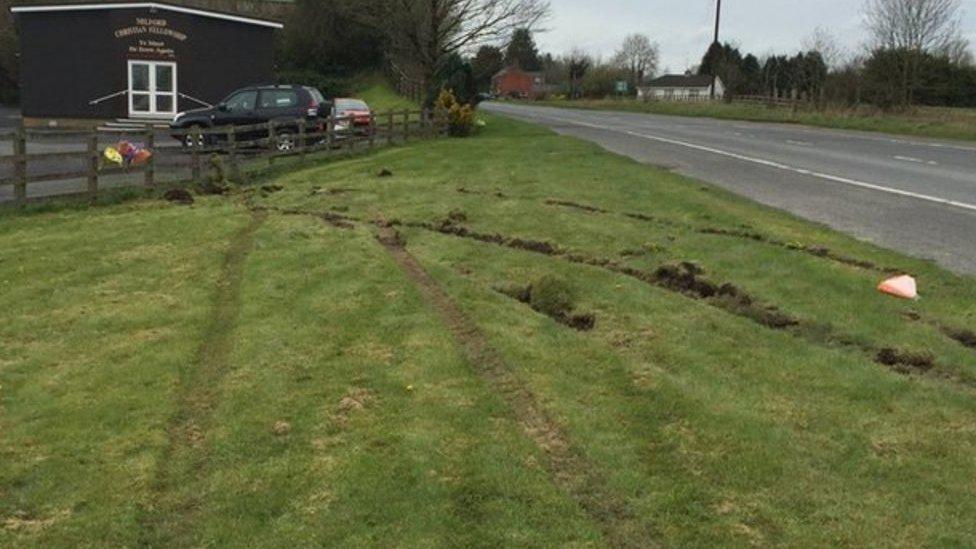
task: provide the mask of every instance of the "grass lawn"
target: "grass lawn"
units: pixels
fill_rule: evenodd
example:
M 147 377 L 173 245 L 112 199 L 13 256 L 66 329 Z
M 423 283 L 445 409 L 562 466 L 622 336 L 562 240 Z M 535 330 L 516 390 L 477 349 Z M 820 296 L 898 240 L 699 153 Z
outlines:
M 189 208 L 148 199 L 97 208 L 0 214 L 0 546 L 560 546 L 653 545 L 903 546 L 976 544 L 976 356 L 975 279 L 863 243 L 669 172 L 660 171 L 534 126 L 488 116 L 489 125 L 474 139 L 421 142 L 298 170 L 226 197 L 201 197 Z M 575 295 L 575 314 L 592 314 L 592 330 L 578 330 L 509 295 L 546 277 L 563 281 Z M 909 303 L 877 294 L 877 282 L 895 270 L 917 275 L 924 299 Z
M 363 99 L 374 111 L 379 113 L 391 110 L 419 110 L 418 104 L 392 90 L 384 77 L 379 74 L 368 74 L 357 78 L 356 87 L 359 91 L 356 93 L 356 97 Z
M 612 110 L 670 115 L 764 122 L 791 123 L 830 128 L 866 131 L 927 137 L 966 140 L 976 140 L 976 109 L 919 107 L 910 113 L 892 113 L 882 114 L 874 110 L 857 110 L 830 108 L 822 112 L 802 110 L 796 112 L 788 108 L 749 104 L 652 102 L 607 99 L 603 100 L 549 100 L 538 103 L 552 106 L 596 110 Z

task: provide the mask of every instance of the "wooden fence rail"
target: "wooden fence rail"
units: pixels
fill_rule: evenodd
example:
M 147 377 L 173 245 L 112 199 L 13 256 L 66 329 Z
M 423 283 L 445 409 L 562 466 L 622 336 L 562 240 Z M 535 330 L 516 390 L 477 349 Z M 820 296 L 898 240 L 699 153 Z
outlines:
M 262 159 L 270 166 L 280 157 L 296 157 L 304 163 L 309 154 L 324 152 L 328 154 L 352 154 L 417 138 L 433 138 L 447 134 L 446 116 L 442 113 L 404 110 L 372 114 L 366 124 L 357 124 L 355 117 L 332 117 L 313 120 L 300 119 L 275 120 L 268 123 L 208 128 L 169 129 L 169 134 L 183 145 L 179 152 L 182 169 L 189 169 L 189 176 L 180 181 L 201 182 L 214 155 L 219 155 L 228 163 L 231 181 L 240 182 L 247 166 L 257 166 Z M 21 127 L 9 134 L 12 145 L 12 154 L 0 156 L 0 187 L 13 186 L 13 201 L 19 205 L 27 204 L 29 184 L 65 180 L 85 180 L 85 191 L 74 191 L 57 194 L 46 194 L 45 198 L 83 193 L 94 201 L 99 196 L 101 177 L 122 174 L 142 174 L 142 186 L 152 190 L 160 179 L 157 159 L 164 149 L 156 149 L 156 132 L 148 128 L 141 136 L 143 146 L 154 153 L 146 163 L 136 166 L 117 166 L 105 164 L 100 148 L 116 143 L 119 133 L 93 130 L 85 132 L 75 130 L 35 132 L 49 138 L 77 137 L 84 141 L 71 144 L 83 146 L 83 150 L 29 153 L 27 148 L 32 134 Z M 77 170 L 32 174 L 29 167 L 38 163 L 64 160 L 85 161 Z

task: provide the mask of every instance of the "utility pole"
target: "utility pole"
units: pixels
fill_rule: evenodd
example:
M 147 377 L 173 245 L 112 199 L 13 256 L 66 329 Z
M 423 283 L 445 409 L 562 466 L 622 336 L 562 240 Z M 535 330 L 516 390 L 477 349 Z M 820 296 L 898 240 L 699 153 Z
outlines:
M 717 5 L 715 23 L 715 28 L 713 44 L 714 45 L 719 43 L 722 0 L 717 0 Z M 710 99 L 713 100 L 716 98 L 716 87 L 717 79 L 716 68 L 714 65 L 712 68 L 713 75 L 710 95 Z

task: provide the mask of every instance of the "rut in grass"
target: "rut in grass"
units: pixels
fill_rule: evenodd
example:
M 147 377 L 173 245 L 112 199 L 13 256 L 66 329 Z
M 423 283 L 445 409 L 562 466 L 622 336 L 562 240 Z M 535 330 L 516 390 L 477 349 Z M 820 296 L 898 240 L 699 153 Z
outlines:
M 378 239 L 407 277 L 416 287 L 424 300 L 439 316 L 449 330 L 470 365 L 509 405 L 515 417 L 525 432 L 543 452 L 547 469 L 553 481 L 569 494 L 595 523 L 599 525 L 609 544 L 615 547 L 654 547 L 652 530 L 619 496 L 611 491 L 602 475 L 582 454 L 559 425 L 553 421 L 538 403 L 534 395 L 514 373 L 477 327 L 407 250 L 402 235 L 394 229 L 382 227 Z
M 551 242 L 473 231 L 459 224 L 465 220 L 467 216 L 453 215 L 436 222 L 403 222 L 399 220 L 373 220 L 371 224 L 383 228 L 402 226 L 423 229 L 449 235 L 560 258 L 576 264 L 589 265 L 634 278 L 643 282 L 699 300 L 734 315 L 742 317 L 768 328 L 786 331 L 811 343 L 831 347 L 838 346 L 855 349 L 871 356 L 875 362 L 899 374 L 910 375 L 935 373 L 940 378 L 968 387 L 976 387 L 976 380 L 950 373 L 937 365 L 931 357 L 925 357 L 929 363 L 924 367 L 917 366 L 918 361 L 892 360 L 892 357 L 919 357 L 911 351 L 860 343 L 856 339 L 839 332 L 829 324 L 804 322 L 772 305 L 764 305 L 745 291 L 731 283 L 717 284 L 703 277 L 703 271 L 698 265 L 688 262 L 662 266 L 652 273 L 625 266 L 611 259 L 570 252 L 564 247 Z M 698 232 L 748 239 L 805 253 L 859 268 L 888 272 L 893 270 L 880 268 L 870 263 L 837 255 L 825 248 L 817 248 L 772 240 L 757 233 L 705 228 Z M 972 331 L 942 327 L 943 334 L 968 348 L 976 348 L 976 335 Z M 592 213 L 604 213 L 602 209 L 586 205 L 562 201 L 550 200 L 551 204 L 579 209 Z M 313 215 L 328 220 L 337 213 L 324 212 L 281 211 L 290 214 Z M 623 214 L 635 220 L 657 222 L 656 218 L 640 214 Z M 344 222 L 360 221 L 354 217 L 340 216 Z
M 533 252 L 578 264 L 592 266 L 636 279 L 648 284 L 695 299 L 726 312 L 749 320 L 767 328 L 788 333 L 815 345 L 850 348 L 868 354 L 878 364 L 902 375 L 932 374 L 936 377 L 968 387 L 976 387 L 976 380 L 960 377 L 937 365 L 932 357 L 905 350 L 860 343 L 854 338 L 839 332 L 832 325 L 807 322 L 782 311 L 774 305 L 764 304 L 734 284 L 713 282 L 705 278 L 703 268 L 693 263 L 685 262 L 675 265 L 665 265 L 652 272 L 624 266 L 610 259 L 568 252 L 565 248 L 555 243 L 508 236 L 497 233 L 476 232 L 446 220 L 435 223 L 403 223 L 408 227 L 418 228 L 504 247 Z
M 705 235 L 722 236 L 747 240 L 804 254 L 860 269 L 880 272 L 885 274 L 904 273 L 904 270 L 879 266 L 872 262 L 842 255 L 835 252 L 824 246 L 816 246 L 779 240 L 757 232 L 740 229 L 729 229 L 709 226 L 705 227 L 640 213 L 627 212 L 619 215 L 629 219 L 672 227 L 678 227 Z M 546 205 L 563 207 L 590 213 L 617 215 L 610 210 L 597 206 L 559 199 L 546 199 Z
M 153 484 L 152 499 L 141 506 L 142 542 L 149 546 L 193 546 L 193 519 L 201 504 L 200 481 L 205 477 L 209 446 L 207 437 L 213 411 L 219 399 L 220 382 L 231 367 L 229 359 L 233 344 L 233 336 L 241 304 L 241 284 L 245 262 L 253 246 L 255 234 L 267 217 L 266 212 L 256 211 L 248 224 L 234 236 L 224 258 L 214 294 L 211 317 L 193 361 L 180 372 L 177 394 L 178 408 L 168 427 L 168 445 L 159 461 L 160 466 Z

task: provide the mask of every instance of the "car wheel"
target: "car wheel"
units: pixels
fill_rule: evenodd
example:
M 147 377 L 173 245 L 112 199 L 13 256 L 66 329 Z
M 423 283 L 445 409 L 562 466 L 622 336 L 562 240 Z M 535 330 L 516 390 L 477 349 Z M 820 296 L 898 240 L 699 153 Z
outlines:
M 199 126 L 193 126 L 185 130 L 188 132 L 184 135 L 182 143 L 185 148 L 205 147 L 206 143 L 206 136 L 199 133 L 203 129 Z
M 296 145 L 294 136 L 290 133 L 286 132 L 281 132 L 276 137 L 276 147 L 279 152 L 288 152 L 295 149 Z

